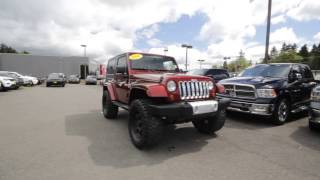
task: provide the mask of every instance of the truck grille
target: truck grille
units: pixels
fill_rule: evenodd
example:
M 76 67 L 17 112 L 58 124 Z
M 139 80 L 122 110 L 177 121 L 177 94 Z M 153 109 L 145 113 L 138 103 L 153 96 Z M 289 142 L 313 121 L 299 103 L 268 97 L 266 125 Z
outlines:
M 245 85 L 238 85 L 224 84 L 225 90 L 225 94 L 230 96 L 233 97 L 244 98 L 248 98 L 252 99 L 256 98 L 255 88 L 251 86 Z
M 189 99 L 196 99 L 205 98 L 209 98 L 209 93 L 210 93 L 208 85 L 209 85 L 209 82 L 205 81 L 181 81 L 180 80 L 179 85 L 180 96 L 182 100 Z

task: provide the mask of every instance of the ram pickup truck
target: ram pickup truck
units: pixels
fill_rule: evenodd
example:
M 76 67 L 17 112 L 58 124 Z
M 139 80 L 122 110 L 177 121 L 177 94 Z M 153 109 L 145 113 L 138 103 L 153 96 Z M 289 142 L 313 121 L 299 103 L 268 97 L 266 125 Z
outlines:
M 309 67 L 303 64 L 281 63 L 276 63 L 272 64 L 259 64 L 248 68 L 241 73 L 236 77 L 223 80 L 219 82 L 225 89 L 224 93 L 219 93 L 218 98 L 230 98 L 232 99 L 228 110 L 260 115 L 272 117 L 271 118 L 275 124 L 280 125 L 284 124 L 289 118 L 291 114 L 302 111 L 307 110 L 310 102 L 310 97 L 311 91 L 315 84 L 315 81 L 312 73 Z
M 103 115 L 108 119 L 113 119 L 117 117 L 118 109 L 122 108 L 129 111 L 129 133 L 132 143 L 139 149 L 147 148 L 157 144 L 161 139 L 162 134 L 165 125 L 179 123 L 192 122 L 195 128 L 202 133 L 213 133 L 219 130 L 224 126 L 225 120 L 225 110 L 230 100 L 228 99 L 217 99 L 216 94 L 219 90 L 223 90 L 220 86 L 216 86 L 212 78 L 203 76 L 181 74 L 174 57 L 142 53 L 124 53 L 108 60 L 106 80 L 103 86 L 102 107 Z

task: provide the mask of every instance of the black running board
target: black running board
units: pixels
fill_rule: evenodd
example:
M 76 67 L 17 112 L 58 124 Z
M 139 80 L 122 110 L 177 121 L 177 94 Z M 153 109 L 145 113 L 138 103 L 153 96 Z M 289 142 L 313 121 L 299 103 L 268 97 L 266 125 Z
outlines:
M 123 103 L 116 101 L 112 101 L 113 104 L 117 105 L 117 106 L 126 110 L 129 110 L 129 106 Z

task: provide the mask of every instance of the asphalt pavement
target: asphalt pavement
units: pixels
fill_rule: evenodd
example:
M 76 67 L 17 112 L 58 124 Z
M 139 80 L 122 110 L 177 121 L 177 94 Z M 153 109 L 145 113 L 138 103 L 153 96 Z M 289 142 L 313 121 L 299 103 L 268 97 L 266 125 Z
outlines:
M 48 88 L 43 86 L 31 87 L 25 87 L 15 91 L 0 92 L 0 180 L 56 180 L 60 179 L 73 180 L 158 180 L 162 179 L 179 180 L 199 179 L 234 180 L 262 180 L 267 179 L 278 180 L 320 180 L 320 133 L 310 132 L 305 114 L 296 115 L 293 120 L 282 126 L 274 126 L 266 119 L 259 117 L 235 113 L 229 114 L 225 127 L 214 135 L 203 135 L 196 132 L 191 123 L 167 127 L 165 132 L 163 141 L 160 145 L 149 151 L 139 151 L 131 144 L 128 133 L 127 126 L 128 113 L 122 109 L 117 120 L 106 120 L 101 113 L 101 98 L 102 92 L 100 86 L 71 85 L 67 84 L 65 88 L 56 87 Z

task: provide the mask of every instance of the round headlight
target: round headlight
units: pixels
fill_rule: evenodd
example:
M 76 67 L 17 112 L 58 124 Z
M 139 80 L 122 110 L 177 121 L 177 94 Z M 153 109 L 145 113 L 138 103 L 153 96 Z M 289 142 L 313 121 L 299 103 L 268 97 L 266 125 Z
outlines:
M 212 90 L 214 87 L 214 85 L 212 81 L 209 81 L 208 86 L 209 90 Z
M 169 81 L 167 84 L 167 90 L 170 92 L 174 92 L 175 91 L 177 87 L 175 82 L 173 81 Z

